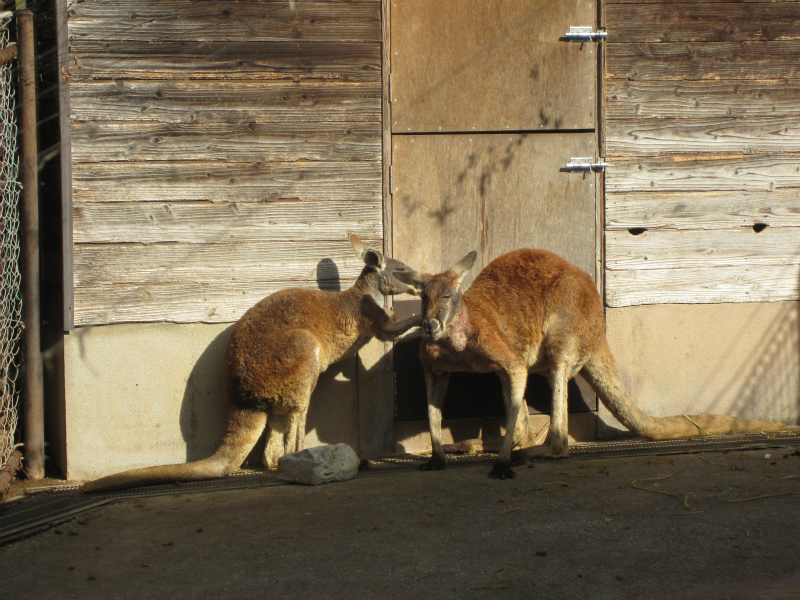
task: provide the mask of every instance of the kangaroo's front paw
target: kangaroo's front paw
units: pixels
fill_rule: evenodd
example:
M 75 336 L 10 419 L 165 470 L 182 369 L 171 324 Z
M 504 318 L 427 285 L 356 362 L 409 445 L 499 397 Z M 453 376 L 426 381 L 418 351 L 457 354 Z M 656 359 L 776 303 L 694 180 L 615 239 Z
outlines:
M 446 468 L 446 461 L 444 457 L 434 455 L 428 462 L 421 465 L 420 469 L 424 471 L 429 471 L 442 470 Z
M 492 469 L 489 474 L 489 478 L 505 480 L 506 479 L 512 479 L 517 475 L 512 469 L 510 463 L 497 461 L 494 465 Z

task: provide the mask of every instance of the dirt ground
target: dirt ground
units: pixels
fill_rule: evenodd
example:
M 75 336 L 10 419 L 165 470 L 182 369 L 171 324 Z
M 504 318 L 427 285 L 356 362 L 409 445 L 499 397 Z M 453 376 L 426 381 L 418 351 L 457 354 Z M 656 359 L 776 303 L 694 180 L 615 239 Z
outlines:
M 397 598 L 710 599 L 715 600 L 800 599 L 800 451 L 794 448 L 626 458 L 567 459 L 518 468 L 515 480 L 489 480 L 487 464 L 439 471 L 362 474 L 350 481 L 311 487 L 280 485 L 252 489 L 180 494 L 115 502 L 1 548 L 4 599 L 222 598 Z

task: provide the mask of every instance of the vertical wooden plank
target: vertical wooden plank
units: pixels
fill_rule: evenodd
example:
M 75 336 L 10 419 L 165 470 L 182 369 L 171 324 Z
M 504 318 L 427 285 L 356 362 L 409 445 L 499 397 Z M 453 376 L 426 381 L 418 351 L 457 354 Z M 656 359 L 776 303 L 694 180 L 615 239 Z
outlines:
M 382 0 L 381 9 L 382 35 L 381 62 L 382 84 L 381 104 L 382 118 L 381 126 L 382 132 L 382 184 L 383 212 L 384 252 L 389 256 L 393 256 L 392 211 L 391 178 L 392 161 L 391 136 L 391 125 L 392 111 L 390 95 L 391 91 L 391 60 L 390 55 L 391 9 L 390 0 Z
M 57 36 L 57 53 L 60 147 L 61 205 L 62 237 L 62 282 L 63 304 L 63 329 L 68 332 L 74 328 L 74 304 L 72 222 L 72 171 L 70 105 L 70 91 L 68 69 L 69 53 L 67 11 L 66 0 L 55 0 Z

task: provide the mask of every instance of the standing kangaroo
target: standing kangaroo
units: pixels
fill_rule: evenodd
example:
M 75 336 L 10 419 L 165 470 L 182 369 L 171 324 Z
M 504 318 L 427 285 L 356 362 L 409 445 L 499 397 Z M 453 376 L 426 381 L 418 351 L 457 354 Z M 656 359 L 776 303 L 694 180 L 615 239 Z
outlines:
M 353 286 L 343 292 L 330 292 L 308 289 L 285 289 L 266 297 L 246 312 L 234 326 L 224 355 L 223 384 L 229 412 L 227 432 L 218 450 L 209 458 L 189 463 L 151 467 L 127 471 L 82 484 L 81 491 L 92 492 L 180 481 L 194 481 L 223 477 L 241 465 L 267 426 L 268 430 L 264 459 L 265 466 L 274 467 L 281 455 L 303 449 L 306 418 L 310 399 L 320 374 L 335 362 L 354 355 L 374 336 L 382 340 L 394 340 L 421 322 L 421 315 L 399 322 L 383 309 L 384 296 L 414 291 L 408 285 L 397 280 L 392 273 L 413 271 L 401 262 L 368 247 L 355 235 L 350 235 L 351 244 L 365 266 Z
M 780 429 L 783 423 L 749 420 L 717 415 L 687 415 L 658 418 L 649 416 L 636 407 L 619 380 L 612 355 L 606 339 L 603 303 L 589 274 L 554 254 L 543 250 L 521 249 L 500 256 L 487 265 L 463 296 L 458 289 L 464 275 L 474 264 L 477 253 L 472 251 L 447 271 L 441 274 L 395 273 L 398 279 L 421 290 L 424 337 L 420 347 L 420 355 L 426 382 L 433 457 L 422 469 L 437 470 L 446 467 L 441 441 L 441 412 L 450 372 L 496 372 L 501 380 L 508 427 L 490 477 L 504 479 L 516 476 L 511 468 L 511 452 L 515 444 L 527 439 L 530 433 L 524 395 L 529 372 L 547 375 L 552 391 L 551 425 L 544 445 L 525 449 L 521 454 L 525 457 L 554 458 L 568 456 L 567 383 L 580 372 L 614 416 L 636 435 L 659 440 L 690 437 L 699 433 L 711 434 Z

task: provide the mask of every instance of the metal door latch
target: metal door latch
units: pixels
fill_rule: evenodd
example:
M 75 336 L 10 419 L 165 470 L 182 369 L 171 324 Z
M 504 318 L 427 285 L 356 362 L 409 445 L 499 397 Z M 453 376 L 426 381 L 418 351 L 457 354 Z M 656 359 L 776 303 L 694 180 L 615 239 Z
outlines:
M 578 42 L 603 42 L 607 37 L 607 32 L 603 29 L 594 32 L 592 27 L 575 27 L 571 26 L 568 31 L 564 36 L 565 41 Z
M 579 158 L 571 158 L 569 163 L 565 165 L 565 171 L 581 172 L 585 173 L 603 171 L 609 166 L 601 157 L 598 162 L 594 162 L 595 159 L 588 157 L 583 157 Z

